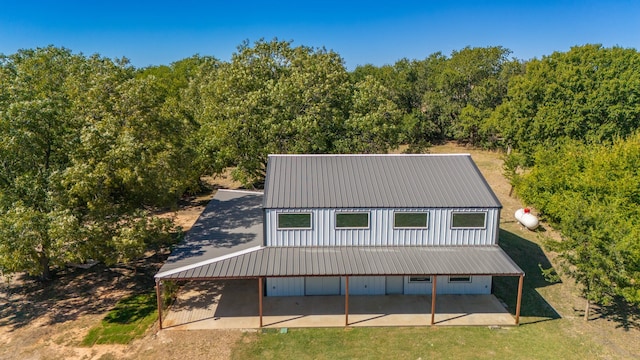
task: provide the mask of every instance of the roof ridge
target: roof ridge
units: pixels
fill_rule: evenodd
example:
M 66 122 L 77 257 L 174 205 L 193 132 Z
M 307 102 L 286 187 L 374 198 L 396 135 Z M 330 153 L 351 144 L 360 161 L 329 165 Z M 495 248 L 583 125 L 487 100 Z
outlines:
M 437 154 L 269 154 L 268 157 L 434 157 L 457 156 L 471 156 L 471 153 L 439 153 Z

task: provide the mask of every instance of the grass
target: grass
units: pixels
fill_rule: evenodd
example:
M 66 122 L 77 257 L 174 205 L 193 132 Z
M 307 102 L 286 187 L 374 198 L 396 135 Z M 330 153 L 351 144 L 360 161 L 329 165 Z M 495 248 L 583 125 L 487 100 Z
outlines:
M 146 293 L 134 295 L 121 299 L 116 305 L 105 317 L 100 324 L 90 329 L 82 341 L 82 345 L 89 346 L 96 344 L 127 344 L 133 340 L 143 336 L 146 331 L 157 319 L 156 301 L 155 292 Z
M 508 328 L 493 330 L 485 327 L 363 328 L 339 329 L 335 328 L 321 329 L 291 329 L 285 334 L 270 332 L 258 334 L 245 334 L 244 337 L 257 337 L 254 340 L 236 347 L 233 355 L 234 359 L 366 359 L 427 359 L 431 358 L 470 359 L 580 359 L 597 358 L 600 350 L 592 343 L 564 335 L 555 322 L 542 322 L 515 328 Z

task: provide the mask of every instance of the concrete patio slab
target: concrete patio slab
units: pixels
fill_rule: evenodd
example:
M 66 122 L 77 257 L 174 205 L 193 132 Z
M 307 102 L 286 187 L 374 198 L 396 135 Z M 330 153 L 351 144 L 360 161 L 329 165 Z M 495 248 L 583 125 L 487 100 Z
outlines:
M 182 288 L 175 303 L 164 316 L 163 325 L 165 329 L 176 330 L 226 329 L 239 328 L 259 328 L 258 299 L 258 280 L 227 280 L 225 281 L 200 281 L 188 282 Z M 396 326 L 430 326 L 431 314 L 431 296 L 425 295 L 352 296 L 349 299 L 349 326 L 357 327 Z M 345 296 L 309 296 L 307 297 L 263 297 L 263 326 L 276 328 L 287 327 L 345 327 Z M 435 324 L 439 326 L 514 326 L 514 318 L 494 295 L 437 295 Z

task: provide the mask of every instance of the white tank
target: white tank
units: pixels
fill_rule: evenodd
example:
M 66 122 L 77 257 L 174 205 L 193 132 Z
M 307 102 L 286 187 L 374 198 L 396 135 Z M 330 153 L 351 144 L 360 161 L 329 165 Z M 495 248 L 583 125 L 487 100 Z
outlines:
M 531 213 L 529 208 L 520 208 L 515 213 L 515 217 L 518 221 L 520 223 L 528 229 L 530 230 L 534 230 L 538 227 L 539 223 L 538 218 Z

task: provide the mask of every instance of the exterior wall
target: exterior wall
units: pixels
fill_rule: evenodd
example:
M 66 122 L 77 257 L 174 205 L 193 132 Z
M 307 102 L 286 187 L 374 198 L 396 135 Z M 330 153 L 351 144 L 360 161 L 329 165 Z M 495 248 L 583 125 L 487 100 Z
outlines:
M 385 295 L 386 291 L 386 280 L 384 276 L 351 276 L 349 279 L 349 295 Z M 341 295 L 345 295 L 345 290 L 346 280 L 343 276 L 341 279 Z
M 493 245 L 497 243 L 500 211 L 496 208 L 485 209 L 306 209 L 266 209 L 266 246 L 452 246 Z M 428 229 L 393 229 L 394 211 L 409 212 L 428 212 Z M 279 212 L 298 213 L 311 213 L 312 228 L 307 230 L 277 230 L 277 216 Z M 350 212 L 369 212 L 369 229 L 335 229 L 335 212 Z M 487 212 L 484 229 L 451 229 L 452 212 Z
M 304 287 L 305 291 L 305 295 L 340 295 L 341 278 L 337 276 L 323 277 L 325 276 L 316 276 L 314 277 L 305 277 L 305 285 Z
M 337 295 L 335 287 L 336 277 L 314 277 L 310 278 L 297 277 L 293 278 L 266 278 L 267 296 L 299 296 L 316 294 Z M 492 276 L 472 276 L 471 283 L 449 283 L 449 276 L 438 276 L 436 287 L 437 294 L 491 294 Z M 386 291 L 386 276 L 351 276 L 349 280 L 349 295 L 384 295 Z M 404 276 L 404 294 L 431 294 L 432 283 L 409 283 L 409 276 Z M 344 295 L 346 282 L 343 276 L 339 281 L 339 294 Z
M 492 276 L 472 276 L 471 283 L 449 283 L 449 276 L 437 276 L 436 294 L 491 294 Z M 409 283 L 409 277 L 405 277 L 404 292 L 406 294 L 432 294 L 432 283 Z
M 304 292 L 305 288 L 305 284 L 304 277 L 292 277 L 288 278 L 266 278 L 266 292 L 267 296 L 302 296 L 306 294 Z

